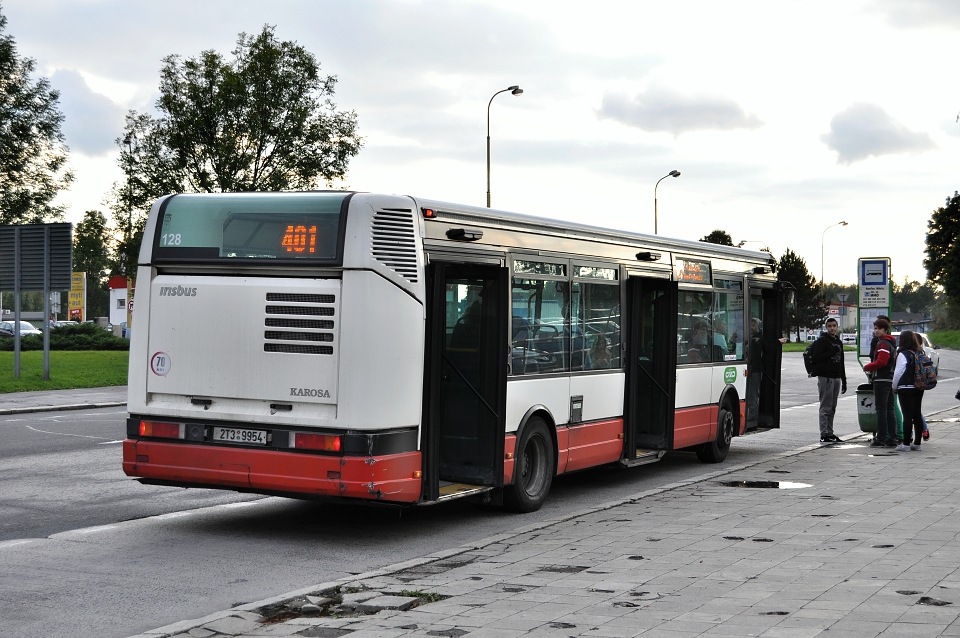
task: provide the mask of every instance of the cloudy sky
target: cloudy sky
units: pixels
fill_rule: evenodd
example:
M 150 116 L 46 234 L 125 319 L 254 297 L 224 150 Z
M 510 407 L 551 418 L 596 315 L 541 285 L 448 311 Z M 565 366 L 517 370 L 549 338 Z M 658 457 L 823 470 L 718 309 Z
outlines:
M 683 174 L 662 181 L 656 191 L 659 233 L 696 240 L 719 228 L 755 250 L 767 245 L 778 258 L 788 247 L 804 258 L 811 273 L 832 282 L 855 283 L 857 257 L 891 256 L 894 280 L 924 280 L 924 238 L 930 214 L 960 187 L 960 85 L 956 82 L 960 3 L 955 0 L 677 0 L 673 1 L 451 0 L 0 0 L 21 55 L 33 58 L 58 91 L 77 182 L 64 197 L 70 221 L 79 222 L 85 210 L 99 209 L 120 173 L 115 164 L 126 111 L 153 112 L 162 57 L 172 54 L 190 58 L 209 48 L 229 55 L 240 32 L 256 33 L 270 23 L 279 39 L 296 41 L 316 56 L 324 74 L 337 75 L 337 107 L 356 111 L 365 143 L 342 186 L 365 191 L 404 193 L 481 206 L 486 202 L 486 112 L 492 94 L 515 83 L 525 90 L 522 96 L 497 95 L 490 108 L 493 207 L 641 232 L 654 232 L 654 184 L 673 169 Z

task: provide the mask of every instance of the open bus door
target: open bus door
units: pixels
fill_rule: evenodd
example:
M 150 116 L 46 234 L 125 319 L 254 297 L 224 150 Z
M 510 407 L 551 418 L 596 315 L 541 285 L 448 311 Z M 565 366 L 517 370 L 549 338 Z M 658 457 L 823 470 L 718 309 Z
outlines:
M 624 463 L 629 465 L 655 461 L 672 447 L 674 430 L 677 341 L 677 283 L 666 279 L 630 276 L 627 287 L 627 302 L 629 310 L 629 338 L 627 350 L 627 387 L 625 395 L 625 436 Z
M 431 502 L 487 492 L 498 498 L 503 482 L 507 354 L 506 350 L 508 270 L 502 266 L 436 262 L 428 268 L 427 346 L 423 437 L 424 471 L 423 501 Z
M 752 288 L 749 292 L 749 320 L 752 326 L 754 318 L 758 320 L 763 328 L 758 338 L 753 333 L 749 339 L 746 430 L 753 431 L 779 428 L 782 348 L 777 339 L 781 338 L 781 328 L 784 324 L 784 294 L 781 286 L 774 288 Z

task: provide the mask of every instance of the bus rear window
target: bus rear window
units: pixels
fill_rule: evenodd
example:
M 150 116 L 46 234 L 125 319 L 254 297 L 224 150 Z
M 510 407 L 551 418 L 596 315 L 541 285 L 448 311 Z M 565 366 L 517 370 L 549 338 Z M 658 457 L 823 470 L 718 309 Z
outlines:
M 154 241 L 154 258 L 159 261 L 222 261 L 247 260 L 339 262 L 345 209 L 349 193 L 333 192 L 183 194 L 173 196 L 164 203 Z

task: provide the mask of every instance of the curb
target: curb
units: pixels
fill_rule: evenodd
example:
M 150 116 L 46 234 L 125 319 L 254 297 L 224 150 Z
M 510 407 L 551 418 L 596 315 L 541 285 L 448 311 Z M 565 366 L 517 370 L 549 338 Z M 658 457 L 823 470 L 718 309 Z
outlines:
M 66 410 L 76 410 L 125 406 L 126 402 L 118 402 L 88 403 L 77 404 L 55 405 L 38 406 L 19 408 L 6 408 L 0 409 L 0 416 L 5 415 L 9 415 L 31 413 Z

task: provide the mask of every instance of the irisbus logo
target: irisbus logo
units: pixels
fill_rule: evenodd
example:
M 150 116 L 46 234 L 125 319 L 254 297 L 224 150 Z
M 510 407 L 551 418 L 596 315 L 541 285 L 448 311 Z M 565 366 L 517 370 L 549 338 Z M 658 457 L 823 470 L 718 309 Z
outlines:
M 159 296 L 193 297 L 197 295 L 197 287 L 169 286 L 161 286 L 160 289 Z

